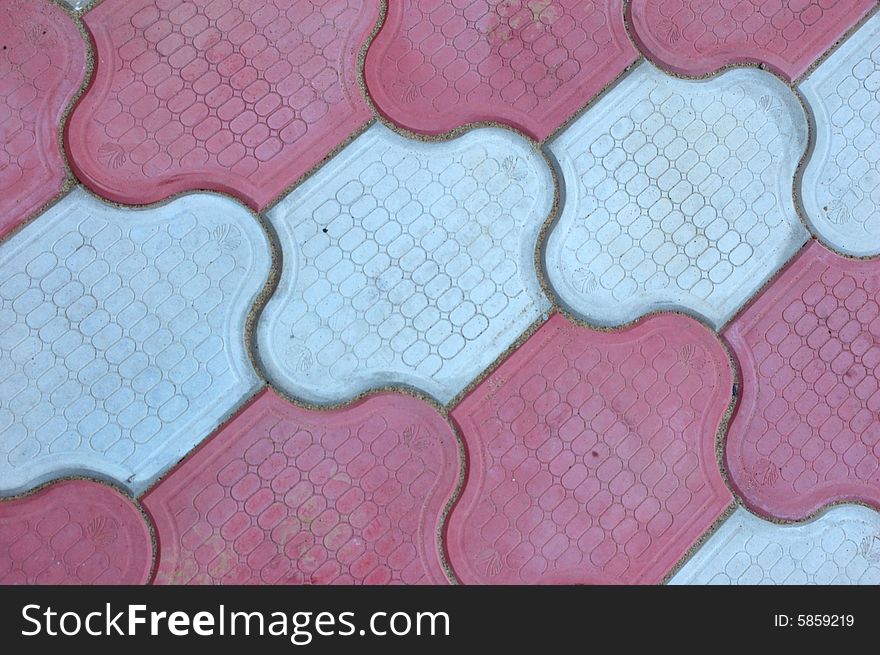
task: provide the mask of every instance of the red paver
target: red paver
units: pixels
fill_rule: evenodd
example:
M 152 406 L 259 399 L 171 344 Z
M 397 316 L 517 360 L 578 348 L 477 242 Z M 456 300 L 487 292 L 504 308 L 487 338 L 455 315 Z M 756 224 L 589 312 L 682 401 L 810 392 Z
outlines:
M 638 57 L 625 33 L 622 0 L 401 0 L 389 3 L 385 24 L 367 53 L 365 72 L 367 86 L 380 111 L 390 120 L 418 133 L 439 134 L 472 121 L 504 121 L 542 140 L 588 102 Z
M 556 314 L 451 413 L 461 428 L 470 460 L 463 496 L 451 514 L 447 538 L 451 566 L 465 583 L 657 583 L 733 500 L 719 473 L 715 452 L 716 431 L 732 394 L 732 373 L 723 347 L 709 330 L 689 318 L 670 314 L 647 318 L 619 332 L 600 332 L 578 327 Z
M 68 480 L 55 483 L 23 498 L 0 502 L 0 584 L 144 584 L 149 580 L 152 564 L 152 546 L 150 532 L 143 516 L 130 500 L 109 486 L 85 480 Z
M 676 73 L 687 75 L 701 75 L 713 72 L 727 65 L 741 63 L 763 63 L 790 81 L 799 76 L 878 2 L 871 0 L 633 0 L 629 8 L 633 35 L 640 47 L 653 62 Z
M 342 410 L 314 411 L 297 408 L 268 390 L 144 498 L 144 504 L 156 522 L 159 546 L 157 583 L 316 584 L 446 583 L 439 555 L 438 536 L 440 518 L 458 480 L 460 462 L 458 445 L 449 424 L 426 403 L 401 394 L 381 393 Z
M 861 261 L 842 258 L 813 241 L 778 278 L 724 333 L 739 360 L 743 381 L 742 395 L 727 437 L 726 460 L 732 483 L 753 511 L 781 519 L 801 519 L 833 501 L 858 500 L 880 507 L 880 369 L 880 261 Z
M 0 7 L 0 135 L 0 237 L 12 230 L 60 191 L 66 175 L 58 137 L 62 114 L 67 104 L 81 85 L 87 66 L 86 45 L 77 27 L 59 6 L 45 0 L 6 0 Z
M 74 112 L 66 135 L 73 168 L 83 181 L 103 196 L 123 203 L 148 203 L 188 189 L 225 190 L 259 209 L 326 156 L 372 117 L 357 83 L 357 56 L 378 18 L 379 0 L 326 0 L 320 3 L 284 0 L 106 0 L 83 17 L 96 42 L 98 57 L 93 84 Z

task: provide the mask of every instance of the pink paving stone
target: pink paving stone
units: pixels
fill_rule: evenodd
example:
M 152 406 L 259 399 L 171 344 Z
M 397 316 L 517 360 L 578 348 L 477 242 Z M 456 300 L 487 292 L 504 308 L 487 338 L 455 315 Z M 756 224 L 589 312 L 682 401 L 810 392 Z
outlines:
M 157 583 L 316 584 L 446 583 L 437 544 L 441 516 L 459 478 L 460 461 L 458 444 L 450 425 L 426 403 L 402 394 L 381 393 L 342 410 L 319 411 L 301 410 L 267 390 L 143 499 L 157 526 L 159 549 Z
M 66 175 L 58 137 L 62 114 L 67 104 L 81 85 L 87 66 L 85 41 L 74 23 L 60 7 L 46 0 L 6 0 L 0 6 L 0 131 L 0 238 L 21 223 L 59 192 Z
M 629 8 L 633 35 L 646 55 L 657 64 L 676 73 L 687 75 L 700 75 L 712 72 L 726 65 L 740 63 L 764 63 L 788 80 L 796 79 L 816 60 L 877 4 L 876 0 L 633 0 Z
M 403 0 L 389 3 L 385 23 L 366 55 L 365 70 L 366 85 L 379 110 L 390 120 L 417 133 L 440 134 L 467 123 L 482 121 L 506 122 L 539 139 L 545 138 L 588 102 L 638 57 L 623 27 L 623 0 Z
M 880 507 L 880 309 L 880 261 L 861 261 L 843 258 L 812 241 L 768 289 L 724 332 L 739 362 L 743 380 L 741 397 L 727 437 L 726 460 L 732 484 L 752 510 L 771 517 L 795 520 L 804 518 L 834 501 L 860 501 Z
M 85 480 L 68 480 L 55 483 L 23 498 L 0 501 L 0 584 L 144 584 L 149 580 L 152 564 L 152 546 L 150 532 L 143 516 L 130 500 L 109 486 Z
M 452 512 L 447 537 L 451 566 L 464 583 L 658 583 L 733 500 L 720 475 L 715 453 L 716 431 L 731 398 L 732 374 L 726 353 L 713 333 L 692 319 L 669 313 L 648 318 L 618 332 L 598 332 L 576 326 L 556 314 L 451 413 L 462 431 L 469 459 L 469 472 L 463 495 Z
M 73 113 L 66 138 L 74 170 L 83 181 L 101 195 L 122 203 L 148 203 L 188 189 L 209 189 L 229 192 L 259 209 L 303 175 L 370 119 L 371 113 L 358 86 L 357 56 L 378 18 L 379 0 L 329 0 L 319 3 L 292 0 L 106 0 L 83 17 L 95 41 L 98 54 L 93 84 Z

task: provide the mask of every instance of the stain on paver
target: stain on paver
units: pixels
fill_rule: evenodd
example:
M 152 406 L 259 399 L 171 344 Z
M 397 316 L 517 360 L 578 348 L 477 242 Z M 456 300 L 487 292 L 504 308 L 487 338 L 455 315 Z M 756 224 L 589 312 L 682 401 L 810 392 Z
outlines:
M 806 167 L 801 188 L 807 216 L 818 236 L 845 253 L 858 256 L 880 254 L 880 14 L 872 18 L 802 83 L 801 88 L 814 114 L 816 126 L 816 144 L 810 161 Z
M 670 584 L 767 584 L 771 585 L 794 584 L 880 585 L 880 516 L 876 511 L 857 505 L 846 505 L 832 508 L 822 515 L 805 524 L 783 526 L 765 521 L 742 509 L 737 510 L 670 582 Z
M 292 395 L 314 402 L 340 402 L 371 388 L 406 383 L 447 402 L 517 339 L 550 306 L 539 285 L 533 262 L 536 238 L 553 205 L 553 179 L 548 165 L 523 139 L 510 131 L 483 127 L 447 143 L 422 143 L 407 140 L 376 124 L 268 214 L 280 237 L 285 264 L 277 290 L 263 312 L 258 328 L 261 361 L 273 380 Z
M 669 315 L 652 317 L 620 332 L 597 332 L 576 326 L 556 314 L 451 412 L 461 430 L 469 457 L 468 477 L 461 498 L 451 513 L 447 541 L 451 566 L 464 583 L 657 583 L 727 508 L 732 498 L 721 477 L 715 455 L 715 435 L 730 400 L 732 373 L 723 347 L 709 330 L 687 317 Z
M 786 86 L 768 74 L 753 70 L 734 70 L 705 82 L 672 79 L 645 62 L 550 144 L 566 184 L 566 202 L 548 239 L 546 257 L 549 280 L 565 304 L 592 322 L 605 326 L 622 324 L 654 310 L 683 310 L 697 313 L 717 327 L 725 322 L 809 238 L 794 209 L 791 189 L 796 166 L 807 145 L 807 122 L 800 104 Z
M 632 0 L 629 10 L 634 36 L 642 49 L 653 61 L 675 73 L 687 75 L 705 75 L 732 63 L 763 63 L 790 81 L 797 78 L 814 62 L 877 4 L 876 0 L 693 0 Z
M 725 332 L 741 366 L 743 380 L 740 404 L 732 421 L 726 444 L 726 458 L 731 480 L 751 509 L 778 519 L 799 520 L 835 501 L 859 500 L 880 507 L 880 419 L 880 385 L 877 374 L 880 367 L 880 305 L 876 302 L 880 291 L 880 262 L 866 262 L 840 258 L 814 241 L 787 269 Z
M 458 443 L 448 423 L 427 404 L 412 397 L 389 393 L 378 394 L 342 410 L 323 412 L 300 409 L 267 391 L 143 498 L 145 506 L 156 523 L 159 547 L 157 582 L 163 584 L 221 583 L 246 584 L 391 584 L 446 583 L 437 542 L 441 515 L 457 484 L 460 466 Z
M 185 190 L 211 189 L 235 195 L 259 209 L 323 159 L 372 117 L 358 86 L 357 57 L 379 14 L 379 0 L 334 0 L 318 4 L 284 0 L 213 1 L 106 0 L 83 16 L 97 46 L 96 72 L 92 85 L 73 113 L 67 134 L 72 166 L 81 180 L 101 195 L 118 202 L 137 204 L 153 202 Z
M 12 230 L 60 192 L 67 175 L 58 141 L 58 131 L 63 111 L 81 84 L 87 67 L 86 46 L 74 22 L 58 7 L 47 0 L 12 1 L 0 6 L 0 134 L 0 237 Z
M 252 302 L 269 273 L 269 248 L 265 235 L 250 213 L 232 201 L 208 194 L 190 195 L 155 209 L 132 211 L 107 206 L 78 189 L 0 247 L 0 398 L 0 493 L 15 493 L 61 475 L 87 471 L 110 477 L 134 491 L 142 490 L 164 470 L 178 461 L 257 387 L 257 378 L 245 353 L 244 322 Z
M 55 483 L 23 498 L 0 501 L 0 584 L 144 584 L 149 579 L 152 565 L 152 545 L 150 531 L 142 515 L 130 500 L 109 486 L 86 480 L 67 480 Z
M 436 135 L 471 122 L 497 121 L 509 124 L 540 140 L 548 136 L 636 60 L 637 54 L 625 34 L 622 0 L 473 0 L 462 2 L 404 0 L 389 3 L 385 24 L 369 49 L 365 64 L 366 84 L 381 113 L 400 126 L 418 132 Z

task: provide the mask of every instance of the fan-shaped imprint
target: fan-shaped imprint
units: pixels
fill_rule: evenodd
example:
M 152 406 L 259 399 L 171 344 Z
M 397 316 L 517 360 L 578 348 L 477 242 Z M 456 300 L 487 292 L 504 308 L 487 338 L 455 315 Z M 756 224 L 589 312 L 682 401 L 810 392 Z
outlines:
M 267 391 L 144 497 L 144 504 L 156 523 L 159 547 L 156 582 L 160 584 L 224 583 L 239 584 L 408 584 L 448 582 L 440 561 L 438 537 L 441 515 L 458 482 L 460 465 L 458 443 L 448 423 L 426 403 L 408 396 L 384 392 L 345 409 L 323 412 L 300 409 Z
M 808 523 L 795 525 L 778 525 L 759 518 L 740 508 L 732 515 L 671 580 L 669 584 L 768 584 L 772 585 L 793 584 L 855 584 L 880 585 L 880 516 L 876 511 L 857 505 L 836 506 Z
M 0 138 L 0 237 L 16 227 L 60 191 L 66 175 L 58 137 L 63 110 L 81 84 L 87 65 L 85 43 L 76 26 L 63 10 L 48 0 L 8 0 L 0 6 Z
M 144 584 L 149 580 L 152 564 L 152 545 L 150 532 L 143 516 L 129 499 L 110 487 L 86 480 L 59 481 L 24 498 L 0 501 L 0 584 Z
M 859 256 L 880 254 L 880 13 L 872 18 L 852 36 L 815 71 L 800 86 L 813 111 L 816 124 L 816 141 L 813 153 L 803 175 L 802 194 L 807 217 L 818 236 L 834 247 L 848 254 Z
M 817 59 L 877 4 L 876 0 L 707 0 L 632 0 L 629 9 L 634 38 L 654 62 L 676 73 L 687 75 L 702 75 L 735 63 L 763 63 L 789 80 L 797 78 Z
M 219 196 L 201 194 L 183 197 L 156 209 L 121 210 L 102 203 L 77 189 L 0 247 L 0 398 L 0 493 L 7 494 L 30 488 L 52 477 L 84 470 L 112 478 L 139 492 L 214 429 L 258 384 L 245 352 L 243 332 L 246 314 L 269 272 L 269 245 L 256 220 L 242 206 Z
M 96 67 L 91 87 L 72 113 L 66 136 L 72 166 L 82 181 L 103 196 L 119 202 L 135 204 L 153 202 L 185 190 L 212 189 L 233 194 L 259 209 L 313 167 L 372 117 L 358 85 L 357 58 L 379 14 L 379 0 L 329 0 L 318 3 L 293 0 L 105 0 L 83 16 L 97 46 Z
M 593 582 L 658 583 L 733 500 L 718 470 L 715 452 L 716 433 L 731 396 L 732 375 L 727 356 L 714 334 L 692 319 L 674 315 L 653 316 L 619 332 L 599 332 L 577 327 L 556 314 L 453 410 L 452 415 L 461 430 L 469 454 L 468 477 L 461 497 L 451 514 L 446 541 L 452 567 L 464 583 L 589 583 Z
M 502 129 L 482 128 L 446 143 L 422 143 L 405 139 L 376 124 L 268 213 L 283 245 L 284 266 L 278 287 L 257 325 L 261 360 L 272 379 L 291 394 L 318 403 L 348 399 L 367 389 L 399 383 L 419 387 L 444 402 L 452 398 L 510 345 L 549 305 L 540 288 L 533 263 L 536 238 L 553 205 L 553 180 L 545 161 L 523 138 Z
M 545 255 L 548 279 L 566 305 L 592 322 L 603 325 L 623 324 L 656 309 L 694 311 L 716 326 L 723 324 L 809 237 L 798 219 L 792 198 L 793 174 L 807 144 L 806 118 L 797 99 L 785 85 L 767 73 L 749 69 L 733 70 L 710 80 L 688 81 L 668 77 L 646 62 L 633 71 L 591 109 L 551 143 L 565 183 L 566 201 L 547 242 Z
M 538 139 L 544 139 L 636 60 L 637 54 L 625 33 L 622 0 L 401 0 L 389 3 L 386 21 L 367 53 L 365 64 L 365 82 L 380 111 L 395 123 L 419 133 L 438 134 L 476 121 L 496 121 L 510 124 Z
M 726 443 L 727 468 L 732 482 L 751 509 L 772 517 L 795 520 L 805 518 L 825 505 L 837 501 L 856 500 L 880 506 L 880 307 L 880 262 L 845 259 L 813 242 L 725 332 L 741 367 L 743 379 L 740 403 L 733 418 Z

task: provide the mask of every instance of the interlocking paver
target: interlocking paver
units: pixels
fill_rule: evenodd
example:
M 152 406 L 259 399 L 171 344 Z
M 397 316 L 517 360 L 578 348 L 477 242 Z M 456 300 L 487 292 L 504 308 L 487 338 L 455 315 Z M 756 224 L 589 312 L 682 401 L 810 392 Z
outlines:
M 372 116 L 357 84 L 357 57 L 378 16 L 379 0 L 328 0 L 319 3 L 285 0 L 106 0 L 83 16 L 96 42 L 98 57 L 93 85 L 73 113 L 67 135 L 72 165 L 82 181 L 108 199 L 133 204 L 152 202 L 182 191 L 208 188 L 234 194 L 259 209 L 314 166 Z
M 717 326 L 725 322 L 809 237 L 794 208 L 791 189 L 795 169 L 807 143 L 807 121 L 795 96 L 778 79 L 756 70 L 736 70 L 707 81 L 684 81 L 667 76 L 645 62 L 549 145 L 559 162 L 566 187 L 565 204 L 547 242 L 546 262 L 549 280 L 565 304 L 592 322 L 603 325 L 622 324 L 657 309 L 695 311 Z
M 85 43 L 73 21 L 57 6 L 47 0 L 8 0 L 0 6 L 0 135 L 0 237 L 12 230 L 60 192 L 67 174 L 59 144 L 59 132 L 62 113 L 82 82 L 87 66 Z
M 813 242 L 725 332 L 739 362 L 743 380 L 740 401 L 726 441 L 726 456 L 731 480 L 749 506 L 760 513 L 783 519 L 802 519 L 833 501 L 858 500 L 880 506 L 880 384 L 877 377 L 880 370 L 880 262 L 844 259 Z
M 880 516 L 876 511 L 856 505 L 846 505 L 829 509 L 826 513 L 805 524 L 781 526 L 761 519 L 740 508 L 735 512 L 671 580 L 669 584 L 823 584 L 880 584 Z
M 24 498 L 0 501 L 0 584 L 143 584 L 149 579 L 152 565 L 152 543 L 149 529 L 143 516 L 130 500 L 109 486 L 86 480 L 59 481 Z
M 454 573 L 465 583 L 653 583 L 662 581 L 733 502 L 716 457 L 718 428 L 735 406 L 723 444 L 729 480 L 743 503 L 673 577 L 675 583 L 880 583 L 880 514 L 850 502 L 880 505 L 880 262 L 846 259 L 809 240 L 812 235 L 848 256 L 880 255 L 880 15 L 869 19 L 809 75 L 805 75 L 879 0 L 160 0 L 0 0 L 0 338 L 0 582 L 147 582 L 153 569 L 150 524 L 137 503 L 105 483 L 57 478 L 92 474 L 142 494 L 157 529 L 157 583 L 447 583 Z M 94 78 L 61 134 L 73 175 L 103 198 L 136 206 L 207 188 L 231 194 L 259 211 L 304 179 L 262 219 L 222 195 L 193 193 L 150 209 L 110 207 L 78 187 L 43 215 L 33 214 L 69 185 L 59 138 L 60 122 L 87 69 L 87 40 L 67 13 L 81 14 L 95 44 Z M 500 358 L 500 366 L 450 410 L 466 443 L 461 445 L 443 410 L 404 392 L 407 386 L 449 405 Z M 558 306 L 612 332 L 579 327 L 551 310 Z M 305 409 L 266 389 L 263 375 L 282 394 L 307 403 L 352 405 Z M 444 515 L 459 482 L 466 482 L 448 520 Z M 593 102 L 544 149 L 542 142 Z M 740 363 L 742 382 L 734 384 L 730 355 Z M 2 499 L 55 480 L 34 494 Z
M 267 391 L 143 498 L 160 534 L 157 583 L 320 584 L 445 583 L 438 542 L 441 515 L 455 488 L 460 468 L 458 444 L 449 424 L 425 402 L 405 395 L 385 393 L 370 397 L 348 408 L 326 412 L 302 410 Z
M 537 139 L 545 138 L 596 95 L 638 57 L 625 33 L 622 0 L 402 0 L 389 3 L 385 24 L 368 51 L 365 66 L 366 84 L 381 113 L 408 130 L 437 135 L 470 122 L 497 121 L 513 125 Z
M 268 214 L 280 237 L 285 264 L 278 287 L 264 311 L 258 327 L 260 357 L 271 378 L 294 396 L 318 402 L 346 400 L 371 387 L 408 383 L 447 402 L 507 348 L 549 305 L 539 286 L 533 262 L 537 234 L 552 208 L 553 186 L 549 166 L 524 139 L 509 131 L 483 127 L 447 143 L 421 143 L 405 139 L 376 124 Z
M 0 493 L 18 492 L 65 473 L 94 470 L 138 492 L 182 457 L 257 387 L 257 379 L 245 352 L 244 321 L 252 302 L 268 275 L 270 255 L 267 239 L 253 216 L 231 200 L 208 194 L 191 195 L 154 209 L 135 211 L 110 207 L 77 189 L 0 247 L 0 448 Z
M 816 145 L 803 177 L 802 194 L 807 215 L 818 235 L 839 250 L 857 256 L 880 254 L 880 15 L 875 15 L 800 85 L 815 117 L 816 129 Z
M 715 434 L 731 396 L 732 375 L 726 354 L 714 334 L 694 320 L 677 315 L 654 316 L 620 332 L 599 332 L 577 327 L 556 314 L 451 412 L 460 428 L 469 454 L 468 477 L 461 497 L 451 514 L 447 538 L 451 566 L 464 583 L 658 583 L 696 540 L 722 513 L 733 498 L 721 479 L 715 456 Z
M 749 63 L 765 64 L 790 81 L 799 76 L 868 12 L 878 4 L 875 0 L 689 0 L 633 0 L 630 9 L 634 36 L 644 51 L 656 62 L 674 72 L 687 75 L 704 75 L 730 64 Z

